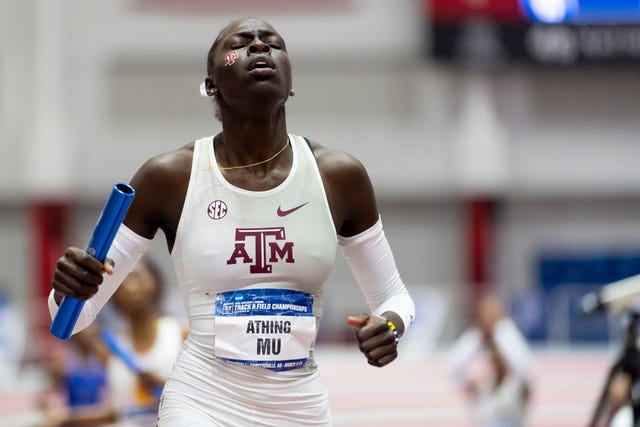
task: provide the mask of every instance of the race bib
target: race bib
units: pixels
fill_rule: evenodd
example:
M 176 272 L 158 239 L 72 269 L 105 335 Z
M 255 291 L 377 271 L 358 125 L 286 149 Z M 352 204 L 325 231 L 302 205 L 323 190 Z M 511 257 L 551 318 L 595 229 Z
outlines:
M 305 366 L 316 332 L 315 317 L 312 310 L 314 298 L 311 294 L 289 289 L 245 289 L 217 294 L 215 302 L 215 355 L 222 359 L 277 371 L 285 371 Z

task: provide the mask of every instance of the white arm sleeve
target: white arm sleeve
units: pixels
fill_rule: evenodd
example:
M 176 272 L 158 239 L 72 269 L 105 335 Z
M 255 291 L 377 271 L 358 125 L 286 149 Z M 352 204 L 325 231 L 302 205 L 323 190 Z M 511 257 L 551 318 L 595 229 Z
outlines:
M 99 286 L 99 290 L 93 297 L 86 301 L 78 318 L 72 334 L 76 333 L 90 325 L 96 317 L 100 310 L 107 302 L 151 245 L 152 240 L 141 237 L 123 224 L 119 228 L 107 256 L 114 261 L 113 275 L 104 275 L 103 283 Z M 48 302 L 49 310 L 53 320 L 59 308 L 54 299 L 54 291 L 52 290 L 49 295 Z
M 338 236 L 338 242 L 341 247 L 346 261 L 355 279 L 364 295 L 370 309 L 373 314 L 379 315 L 387 311 L 392 311 L 399 315 L 403 321 L 405 334 L 409 328 L 415 315 L 415 305 L 410 295 L 402 281 L 398 272 L 392 252 L 384 233 L 380 217 L 377 222 L 370 228 L 359 234 L 349 237 Z

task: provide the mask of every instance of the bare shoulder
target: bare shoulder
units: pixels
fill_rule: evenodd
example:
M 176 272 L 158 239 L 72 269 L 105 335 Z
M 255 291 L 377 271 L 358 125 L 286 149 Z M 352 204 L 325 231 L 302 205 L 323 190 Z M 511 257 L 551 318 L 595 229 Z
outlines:
M 125 220 L 126 224 L 140 235 L 151 238 L 160 227 L 171 237 L 171 230 L 175 231 L 188 186 L 193 156 L 194 143 L 190 143 L 176 150 L 154 156 L 145 162 L 139 169 L 131 180 L 131 184 L 136 191 L 136 196 Z
M 378 217 L 378 212 L 374 193 L 368 173 L 363 163 L 350 154 L 324 146 L 311 140 L 310 145 L 314 154 L 323 182 L 336 227 L 336 231 L 343 236 L 349 236 L 354 235 L 368 228 L 376 222 Z
M 194 143 L 190 143 L 176 150 L 160 154 L 153 157 L 146 161 L 141 167 L 136 175 L 145 180 L 150 180 L 154 181 L 158 179 L 163 181 L 168 179 L 170 180 L 177 175 L 183 175 L 185 172 L 190 173 L 191 165 L 193 157 Z
M 368 182 L 368 175 L 365 167 L 357 158 L 350 154 L 324 146 L 314 141 L 310 141 L 311 148 L 316 158 L 317 163 L 321 173 L 328 178 L 343 179 L 366 179 Z

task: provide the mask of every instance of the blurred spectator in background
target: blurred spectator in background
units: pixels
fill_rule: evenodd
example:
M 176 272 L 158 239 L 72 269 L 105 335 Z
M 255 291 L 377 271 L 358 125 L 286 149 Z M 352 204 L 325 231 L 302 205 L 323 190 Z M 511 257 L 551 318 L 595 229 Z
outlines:
M 104 363 L 107 357 L 108 351 L 105 345 L 100 341 L 99 332 L 96 327 L 91 327 L 73 336 L 69 340 L 70 345 L 62 346 L 59 352 L 53 354 L 47 366 L 52 382 L 53 389 L 58 398 L 52 400 L 50 395 L 45 402 L 48 419 L 53 420 L 64 419 L 68 413 L 78 414 L 83 413 L 92 413 L 104 404 L 106 389 L 106 373 Z M 50 425 L 57 425 L 58 423 L 52 421 Z
M 21 312 L 15 308 L 9 297 L 6 284 L 0 280 L 0 383 L 0 387 L 9 386 L 16 383 L 13 381 L 18 377 L 21 365 L 24 355 L 26 340 L 26 321 L 20 314 Z
M 77 339 L 99 359 L 106 372 L 107 395 L 102 405 L 93 406 L 93 410 L 75 410 L 72 406 L 70 412 L 61 417 L 54 414 L 49 425 L 66 426 L 84 426 L 114 423 L 119 426 L 136 427 L 151 427 L 156 425 L 160 392 L 172 368 L 188 330 L 176 319 L 162 315 L 160 310 L 163 285 L 163 279 L 159 268 L 147 257 L 141 259 L 133 270 L 125 279 L 112 298 L 112 303 L 118 314 L 122 315 L 122 326 L 114 334 L 110 329 L 91 326 L 72 337 Z
M 472 406 L 475 425 L 485 427 L 515 427 L 524 425 L 528 399 L 530 394 L 532 357 L 526 341 L 512 320 L 506 316 L 502 302 L 496 295 L 487 294 L 479 301 L 475 318 L 475 323 L 462 334 L 455 343 L 451 351 L 450 358 L 454 375 L 458 384 L 468 393 Z
M 628 373 L 622 372 L 618 372 L 612 379 L 607 392 L 608 404 L 609 404 L 608 411 L 610 420 L 607 425 L 609 427 L 633 427 L 633 411 L 630 397 L 631 381 L 631 377 Z
M 640 375 L 640 341 L 638 337 L 640 330 L 640 307 L 636 307 L 627 310 L 627 314 L 624 318 L 626 325 L 622 351 L 610 368 L 606 383 L 589 427 L 635 427 L 640 426 L 640 399 L 638 391 L 638 386 Z

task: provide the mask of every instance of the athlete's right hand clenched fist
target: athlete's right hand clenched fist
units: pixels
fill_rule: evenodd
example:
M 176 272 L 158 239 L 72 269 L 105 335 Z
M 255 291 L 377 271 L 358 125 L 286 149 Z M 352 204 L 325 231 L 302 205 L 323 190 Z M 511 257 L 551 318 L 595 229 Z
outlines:
M 58 259 L 53 276 L 52 285 L 56 302 L 59 304 L 64 296 L 69 296 L 81 300 L 87 300 L 97 293 L 99 285 L 103 282 L 103 273 L 112 274 L 113 269 L 109 259 L 102 263 L 82 249 L 71 247 L 70 246 L 62 257 Z

